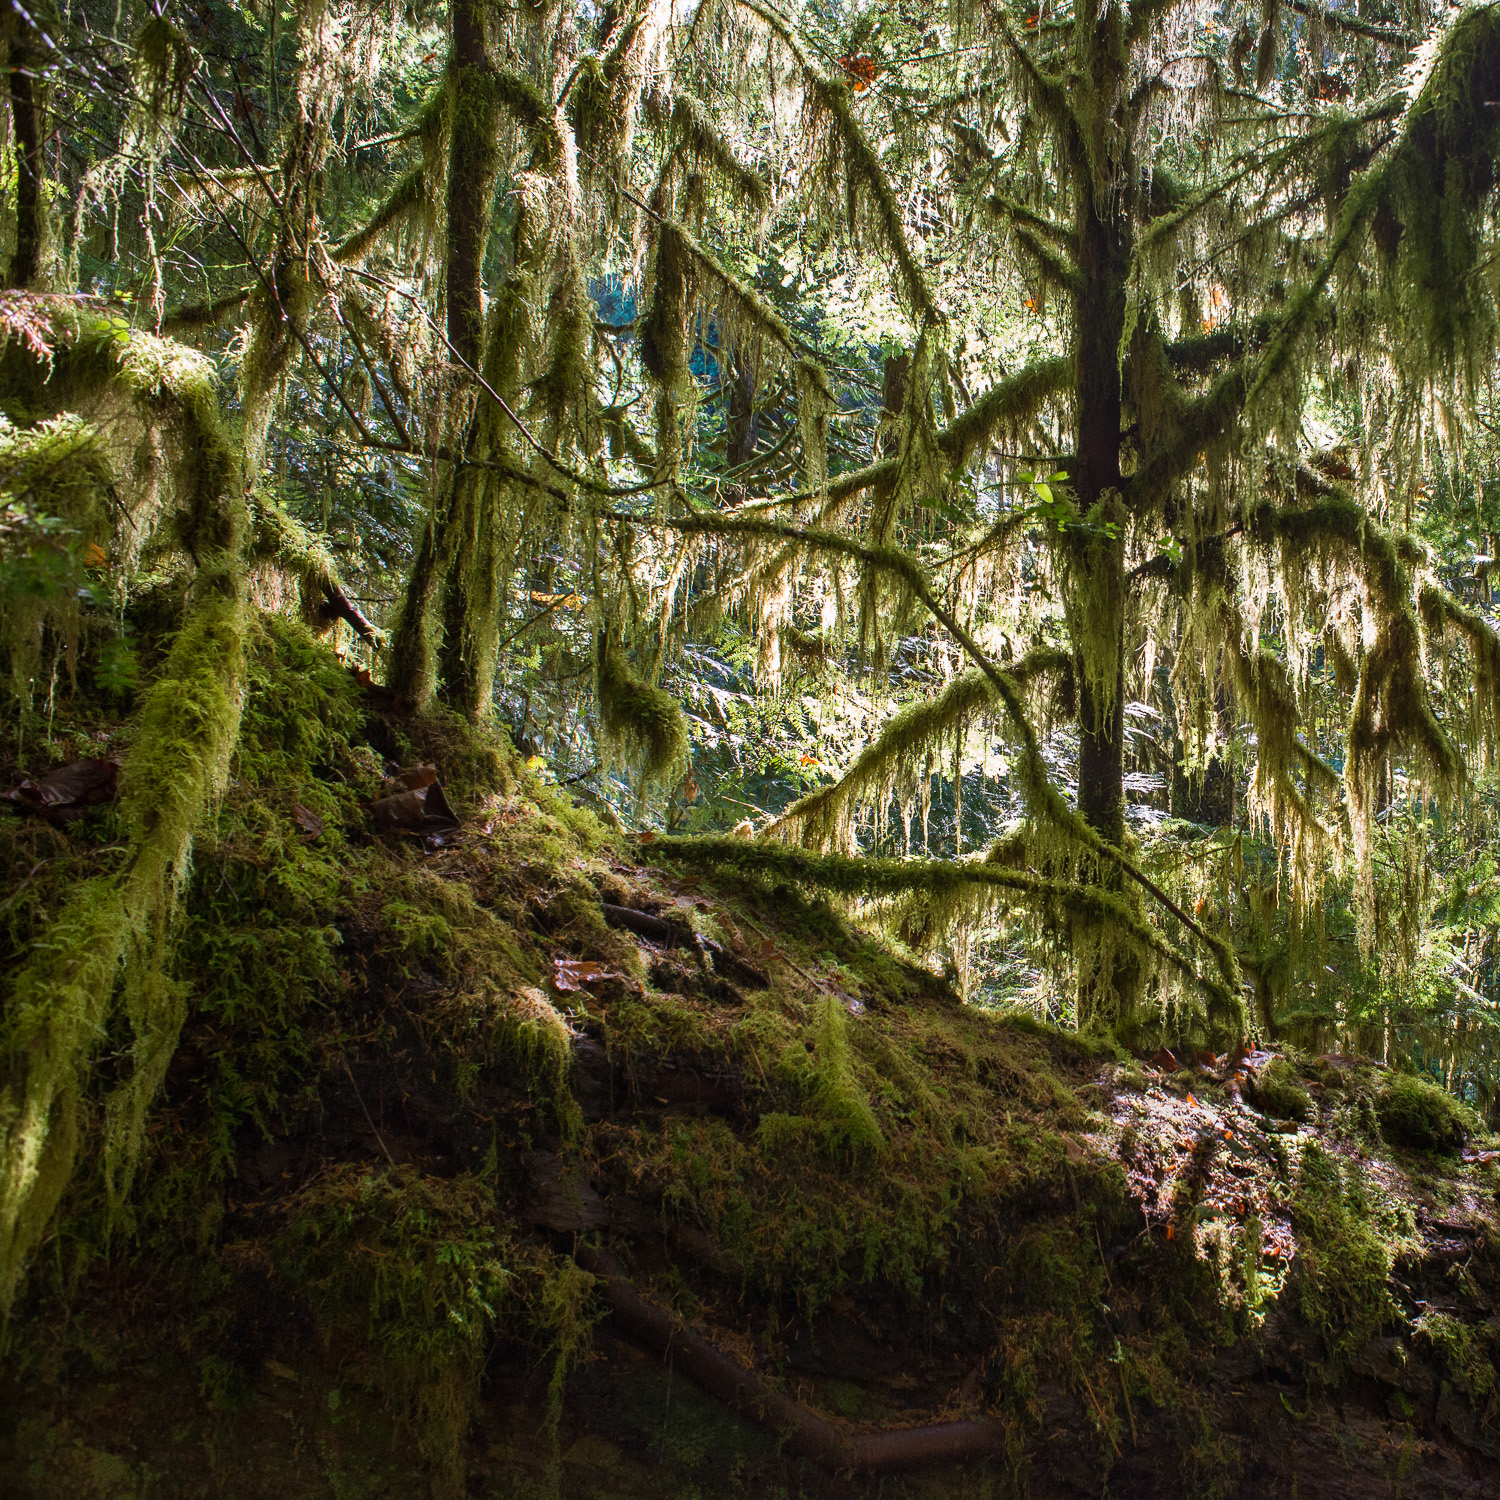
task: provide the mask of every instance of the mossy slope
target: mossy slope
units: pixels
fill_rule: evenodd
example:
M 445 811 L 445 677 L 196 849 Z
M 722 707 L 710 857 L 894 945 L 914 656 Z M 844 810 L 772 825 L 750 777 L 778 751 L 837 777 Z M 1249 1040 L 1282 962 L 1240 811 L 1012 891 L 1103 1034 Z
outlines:
M 1440 1477 L 1494 1447 L 1495 1162 L 1409 1149 L 1386 1126 L 1396 1084 L 1365 1063 L 1286 1057 L 1267 1070 L 1263 1115 L 1219 1072 L 1173 1074 L 1018 1017 L 964 1008 L 938 979 L 858 932 L 794 878 L 684 865 L 603 827 L 518 767 L 507 749 L 453 719 L 381 720 L 349 673 L 300 626 L 265 617 L 251 628 L 243 737 L 212 833 L 200 839 L 168 970 L 188 1009 L 126 1220 L 109 1233 L 102 1168 L 76 1180 L 11 1326 L 0 1478 L 16 1494 L 561 1494 L 1109 1493 L 1279 1494 L 1329 1461 L 1315 1435 L 1352 1399 L 1383 1436 L 1359 1474 L 1380 1495 L 1402 1450 Z M 617 1336 L 576 1248 L 608 1246 L 643 1295 L 832 1424 L 858 1430 L 982 1416 L 1002 1434 L 993 1456 L 959 1471 L 857 1484 L 817 1472 Z M 370 833 L 384 759 L 435 765 L 464 824 L 461 839 L 431 848 Z M 70 871 L 61 858 L 25 883 L 53 829 L 10 821 L 3 846 L 10 953 L 39 938 Z M 71 873 L 110 866 L 114 814 L 106 808 L 65 835 Z

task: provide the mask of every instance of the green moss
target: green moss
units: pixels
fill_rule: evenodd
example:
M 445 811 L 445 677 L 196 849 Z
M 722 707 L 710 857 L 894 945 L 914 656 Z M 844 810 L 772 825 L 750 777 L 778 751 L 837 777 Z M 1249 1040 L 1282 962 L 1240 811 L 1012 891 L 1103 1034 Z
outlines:
M 1312 1111 L 1312 1097 L 1299 1081 L 1298 1072 L 1286 1058 L 1278 1057 L 1265 1067 L 1254 1080 L 1253 1099 L 1263 1112 L 1279 1119 L 1304 1122 L 1310 1118 Z
M 1467 1323 L 1447 1313 L 1426 1312 L 1414 1324 L 1416 1338 L 1441 1359 L 1445 1376 L 1487 1423 L 1500 1417 L 1500 1341 L 1492 1327 Z
M 1377 1096 L 1375 1107 L 1382 1133 L 1388 1141 L 1401 1146 L 1451 1155 L 1462 1149 L 1470 1123 L 1468 1115 L 1459 1102 L 1444 1090 L 1426 1080 L 1405 1074 L 1395 1074 L 1388 1079 Z
M 604 742 L 638 760 L 642 783 L 663 781 L 674 775 L 683 766 L 687 753 L 687 730 L 681 707 L 669 694 L 632 676 L 621 646 L 607 634 L 599 635 L 596 682 Z
M 163 979 L 170 924 L 186 874 L 195 835 L 227 774 L 243 707 L 245 612 L 239 550 L 243 519 L 239 492 L 232 486 L 215 496 L 216 520 L 199 531 L 205 543 L 188 612 L 158 679 L 145 695 L 120 782 L 119 825 L 132 848 L 132 863 L 120 879 L 101 878 L 76 887 L 42 944 L 11 981 L 0 1045 L 0 1308 L 9 1307 L 29 1254 L 43 1232 L 73 1172 L 84 1093 L 89 1087 L 93 1060 L 117 1005 L 129 1024 L 129 1062 L 105 1099 L 105 1173 L 117 1202 L 129 1184 L 143 1142 L 145 1113 L 171 1060 L 184 1015 L 182 991 Z
M 489 1187 L 474 1178 L 434 1179 L 407 1169 L 371 1170 L 351 1165 L 331 1169 L 287 1202 L 287 1222 L 274 1247 L 277 1268 L 311 1303 L 325 1336 L 354 1334 L 373 1356 L 363 1373 L 413 1427 L 432 1474 L 433 1493 L 442 1500 L 465 1492 L 462 1444 L 478 1397 L 478 1377 L 488 1345 L 512 1292 L 516 1274 L 506 1262 L 515 1252 L 494 1230 Z
M 1312 1141 L 1303 1150 L 1292 1207 L 1292 1223 L 1298 1237 L 1301 1274 L 1297 1284 L 1298 1309 L 1304 1321 L 1322 1333 L 1330 1357 L 1323 1373 L 1330 1377 L 1395 1315 L 1396 1309 L 1386 1285 L 1392 1262 L 1389 1249 L 1373 1228 L 1364 1184 L 1355 1165 L 1343 1163 Z
M 816 1007 L 814 1029 L 815 1039 L 813 1101 L 824 1124 L 829 1145 L 848 1149 L 857 1155 L 880 1155 L 887 1144 L 867 1095 L 857 1079 L 849 1045 L 849 1018 L 844 1005 L 833 995 L 827 995 Z

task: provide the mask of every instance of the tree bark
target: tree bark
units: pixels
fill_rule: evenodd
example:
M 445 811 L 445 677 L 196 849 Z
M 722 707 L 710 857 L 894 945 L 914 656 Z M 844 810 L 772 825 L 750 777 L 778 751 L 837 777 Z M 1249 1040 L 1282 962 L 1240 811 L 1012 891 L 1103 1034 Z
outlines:
M 754 406 L 756 387 L 755 371 L 745 355 L 736 350 L 728 358 L 728 407 L 726 419 L 727 436 L 725 461 L 728 468 L 738 467 L 754 456 L 759 430 L 759 419 Z
M 498 108 L 491 95 L 483 6 L 476 0 L 453 0 L 450 25 L 453 92 L 447 196 L 447 264 L 446 273 L 447 335 L 453 358 L 477 370 L 482 342 L 482 268 L 488 241 L 498 161 Z
M 31 24 L 23 11 L 12 1 L 6 27 L 9 41 L 8 77 L 15 147 L 17 224 L 15 251 L 9 267 L 8 284 L 14 288 L 30 288 L 35 282 L 38 274 L 43 236 L 43 214 L 40 187 L 43 171 L 40 131 L 39 89 L 34 72 L 38 58 L 31 42 Z
M 473 609 L 470 572 L 484 539 L 477 534 L 487 515 L 481 502 L 486 479 L 475 471 L 449 464 L 439 476 L 432 513 L 424 527 L 393 640 L 389 686 L 417 709 L 429 704 L 440 685 L 472 712 L 483 711 L 477 686 L 486 675 L 477 671 L 469 631 Z M 498 166 L 499 109 L 493 98 L 482 5 L 476 0 L 455 0 L 450 13 L 450 85 L 452 92 L 447 181 L 445 290 L 447 342 L 461 379 L 480 368 L 483 356 L 483 267 L 489 239 Z M 481 416 L 464 419 L 462 435 L 453 447 L 466 454 L 472 450 Z
M 1091 827 L 1116 847 L 1124 837 L 1124 753 L 1123 710 L 1126 584 L 1124 562 L 1125 509 L 1121 499 L 1120 449 L 1123 405 L 1118 350 L 1124 325 L 1128 235 L 1117 211 L 1107 221 L 1095 210 L 1089 186 L 1080 183 L 1081 207 L 1078 228 L 1080 288 L 1077 299 L 1076 381 L 1078 458 L 1074 482 L 1080 519 L 1072 545 L 1068 605 L 1080 694 L 1079 810 Z

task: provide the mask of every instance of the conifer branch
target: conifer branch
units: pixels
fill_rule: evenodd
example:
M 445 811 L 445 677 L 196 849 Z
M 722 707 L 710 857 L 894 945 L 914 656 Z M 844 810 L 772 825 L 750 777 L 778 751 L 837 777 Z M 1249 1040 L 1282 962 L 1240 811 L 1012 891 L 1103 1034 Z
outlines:
M 658 519 L 611 513 L 612 518 L 643 525 L 665 526 L 680 532 L 766 538 L 798 543 L 813 549 L 850 557 L 897 579 L 964 650 L 992 684 L 1024 749 L 1020 762 L 1022 787 L 1034 815 L 1073 838 L 1091 853 L 1115 864 L 1212 950 L 1231 989 L 1238 992 L 1238 965 L 1230 946 L 1206 931 L 1120 850 L 1103 839 L 1062 797 L 1046 775 L 1039 739 L 1024 710 L 1018 686 L 989 657 L 953 614 L 936 599 L 918 562 L 902 549 L 894 546 L 868 547 L 837 533 L 815 530 L 752 517 L 712 515 Z
M 393 225 L 402 223 L 426 208 L 428 191 L 427 171 L 425 165 L 418 165 L 407 172 L 374 211 L 364 225 L 352 232 L 329 252 L 334 263 L 342 263 L 363 257 L 381 234 Z
M 1361 20 L 1357 15 L 1346 9 L 1317 4 L 1314 0 L 1281 0 L 1290 10 L 1331 28 L 1397 48 L 1409 49 L 1417 45 L 1418 38 L 1409 33 L 1393 28 L 1380 26 Z
M 705 868 L 733 870 L 752 877 L 797 882 L 811 890 L 855 898 L 887 899 L 915 894 L 938 901 L 959 899 L 981 893 L 1048 906 L 1062 914 L 1125 933 L 1135 945 L 1160 957 L 1230 1010 L 1239 1008 L 1237 969 L 1232 983 L 1203 974 L 1188 954 L 1145 922 L 1121 895 L 1096 885 L 1016 870 L 990 860 L 900 860 L 821 854 L 766 839 L 747 840 L 728 836 L 662 838 L 655 846 L 664 856 Z

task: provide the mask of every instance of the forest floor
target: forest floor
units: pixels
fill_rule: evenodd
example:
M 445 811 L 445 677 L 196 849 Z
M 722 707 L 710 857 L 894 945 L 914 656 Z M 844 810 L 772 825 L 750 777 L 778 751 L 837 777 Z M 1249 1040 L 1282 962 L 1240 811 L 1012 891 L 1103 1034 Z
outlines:
M 1259 1051 L 1141 1058 L 1014 1013 L 963 1005 L 941 978 L 850 922 L 794 880 L 609 829 L 484 737 L 449 719 L 405 721 L 296 626 L 260 626 L 243 742 L 213 833 L 199 842 L 173 973 L 191 1000 L 128 1215 L 111 1214 L 96 1174 L 81 1173 L 9 1327 L 0 1378 L 0 1493 L 25 1498 L 604 1496 L 1500 1496 L 1500 1150 L 1442 1096 L 1358 1058 Z M 0 886 L 12 947 L 36 940 L 64 882 L 115 857 L 109 804 L 62 825 L 26 814 L 0 820 Z M 112 754 L 119 726 L 81 713 L 51 730 L 58 760 Z M 11 762 L 7 786 L 46 768 Z

